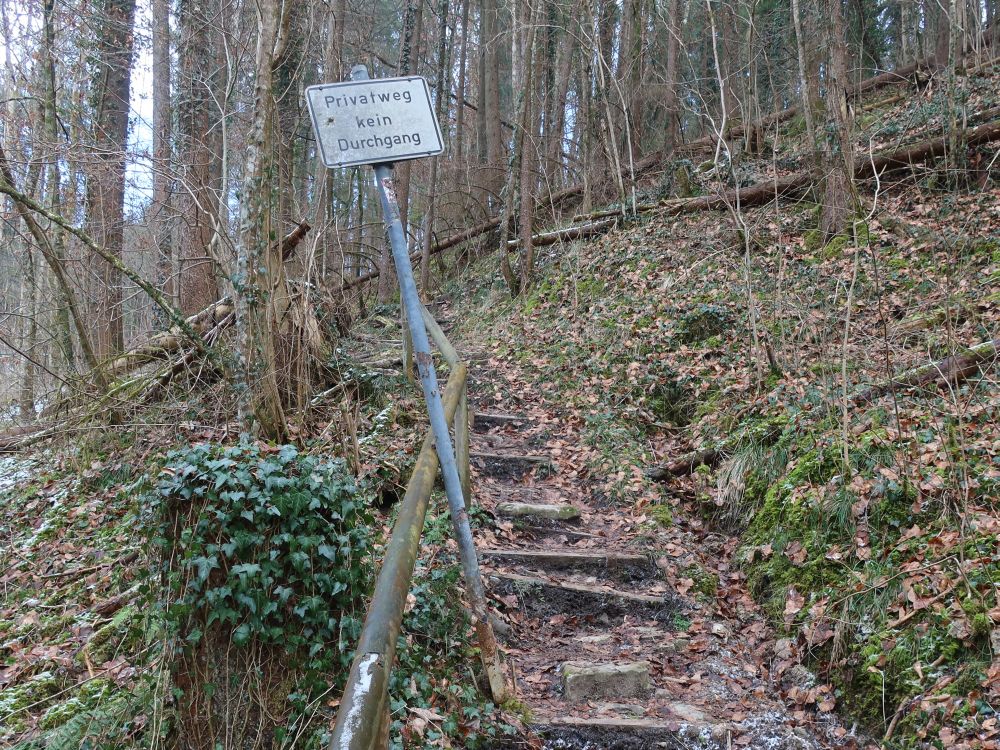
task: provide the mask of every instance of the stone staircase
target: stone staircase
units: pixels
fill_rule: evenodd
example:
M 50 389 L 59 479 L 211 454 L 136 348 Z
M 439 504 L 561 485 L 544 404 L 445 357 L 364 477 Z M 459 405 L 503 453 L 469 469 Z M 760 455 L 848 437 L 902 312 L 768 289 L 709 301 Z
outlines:
M 581 483 L 560 476 L 560 463 L 545 452 L 545 435 L 554 433 L 550 420 L 543 428 L 528 416 L 495 413 L 475 414 L 472 450 L 476 502 L 494 515 L 495 527 L 479 533 L 478 544 L 487 587 L 498 616 L 505 659 L 530 726 L 543 750 L 562 748 L 598 749 L 768 747 L 802 750 L 833 746 L 789 721 L 785 710 L 743 655 L 726 649 L 733 625 L 715 622 L 695 647 L 685 627 L 691 617 L 703 615 L 704 605 L 680 596 L 667 585 L 648 539 L 620 531 L 616 508 L 597 508 Z M 758 705 L 759 726 L 750 726 L 752 716 L 741 708 L 748 696 Z

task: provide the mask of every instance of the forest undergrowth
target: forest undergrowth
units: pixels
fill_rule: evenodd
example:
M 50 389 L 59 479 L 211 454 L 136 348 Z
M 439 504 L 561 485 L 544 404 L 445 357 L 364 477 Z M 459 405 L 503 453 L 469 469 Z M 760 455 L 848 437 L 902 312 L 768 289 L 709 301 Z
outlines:
M 512 301 L 491 254 L 483 253 L 441 290 L 455 314 L 460 345 L 485 355 L 495 370 L 517 372 L 537 399 L 581 425 L 588 478 L 615 508 L 647 521 L 730 535 L 739 548 L 740 569 L 725 573 L 727 586 L 743 586 L 766 608 L 777 636 L 761 666 L 774 679 L 803 666 L 816 673 L 815 686 L 782 688 L 800 712 L 841 712 L 890 747 L 998 747 L 1000 622 L 1000 387 L 995 355 L 951 382 L 935 377 L 910 386 L 892 379 L 998 339 L 1000 312 L 1000 193 L 989 152 L 974 151 L 961 181 L 930 164 L 861 187 L 862 210 L 850 232 L 822 242 L 812 199 L 678 216 L 652 208 L 600 238 L 539 248 L 539 279 Z M 342 554 L 320 539 L 288 570 L 263 569 L 288 530 L 271 523 L 268 538 L 241 540 L 261 561 L 239 558 L 227 582 L 216 580 L 216 563 L 231 553 L 220 539 L 185 540 L 174 557 L 149 538 L 158 504 L 176 474 L 194 465 L 201 498 L 242 490 L 215 483 L 217 452 L 241 445 L 230 402 L 218 384 L 189 397 L 186 383 L 171 384 L 176 400 L 118 425 L 74 434 L 47 447 L 0 459 L 0 689 L 0 743 L 18 748 L 164 746 L 184 714 L 177 653 L 193 658 L 210 629 L 240 617 L 292 652 L 261 652 L 251 674 L 260 676 L 278 745 L 319 746 L 327 729 L 370 580 L 423 430 L 419 393 L 399 375 L 397 308 L 371 308 L 329 365 L 339 372 L 338 385 L 317 396 L 295 455 L 260 443 L 236 457 L 262 505 L 244 508 L 230 520 L 241 534 L 244 516 L 297 502 L 292 489 L 262 480 L 272 462 L 337 458 L 353 503 L 371 515 L 347 598 L 339 581 L 323 580 L 333 598 L 322 605 L 297 587 L 313 559 Z M 461 605 L 446 513 L 437 501 L 418 568 L 391 698 L 395 745 L 473 747 L 519 723 L 477 695 L 469 624 Z M 803 169 L 801 122 L 792 119 L 768 157 L 673 161 L 644 189 L 643 200 L 714 193 Z M 919 141 L 941 128 L 941 97 L 931 90 L 918 96 L 860 101 L 858 144 L 877 150 Z M 239 587 L 265 572 L 283 602 L 330 632 L 277 632 Z M 995 75 L 973 80 L 963 105 L 985 113 L 998 106 Z M 712 596 L 713 587 L 695 574 L 668 582 L 679 592 Z M 199 579 L 217 598 L 187 596 Z M 295 668 L 272 675 L 272 664 L 290 655 Z M 312 649 L 337 640 L 337 654 Z
M 75 441 L 0 459 L 0 531 L 6 541 L 0 554 L 0 744 L 18 749 L 174 747 L 179 731 L 210 746 L 234 746 L 235 739 L 260 747 L 325 747 L 373 581 L 372 573 L 394 519 L 395 503 L 419 445 L 418 400 L 397 372 L 362 366 L 344 359 L 338 396 L 348 389 L 354 409 L 346 424 L 341 404 L 318 407 L 308 448 L 276 447 L 239 436 L 226 422 L 206 423 L 225 397 L 217 388 L 144 417 L 146 424 L 110 431 L 96 428 Z M 391 688 L 391 746 L 475 747 L 516 730 L 478 690 L 471 625 L 460 597 L 460 569 L 452 548 L 446 502 L 435 499 L 411 589 Z M 376 314 L 367 325 L 376 333 L 383 326 Z

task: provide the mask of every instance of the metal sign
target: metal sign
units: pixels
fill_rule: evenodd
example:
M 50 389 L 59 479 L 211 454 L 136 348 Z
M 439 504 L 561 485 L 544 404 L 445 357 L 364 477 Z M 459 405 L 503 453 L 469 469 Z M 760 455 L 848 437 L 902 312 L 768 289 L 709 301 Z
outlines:
M 424 77 L 406 77 L 343 82 L 313 86 L 306 89 L 306 97 L 323 164 L 329 168 L 363 164 L 392 162 L 426 157 L 443 152 L 442 134 L 433 112 L 428 86 Z

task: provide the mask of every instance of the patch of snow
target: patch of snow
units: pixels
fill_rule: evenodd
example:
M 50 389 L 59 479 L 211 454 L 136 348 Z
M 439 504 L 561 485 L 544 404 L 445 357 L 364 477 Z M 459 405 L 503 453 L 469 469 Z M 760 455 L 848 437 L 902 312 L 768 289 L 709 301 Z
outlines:
M 2 495 L 13 487 L 16 487 L 30 480 L 35 473 L 37 462 L 33 459 L 13 455 L 0 457 L 0 500 L 3 500 Z
M 803 730 L 788 725 L 789 717 L 777 711 L 767 711 L 749 717 L 739 725 L 753 740 L 751 746 L 763 750 L 818 750 L 822 746 Z

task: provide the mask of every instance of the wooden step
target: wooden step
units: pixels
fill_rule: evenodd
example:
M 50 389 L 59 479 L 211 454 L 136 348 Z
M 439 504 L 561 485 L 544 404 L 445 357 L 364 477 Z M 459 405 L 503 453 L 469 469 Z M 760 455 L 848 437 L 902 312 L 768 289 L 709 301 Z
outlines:
M 520 478 L 533 469 L 543 468 L 552 469 L 552 464 L 550 458 L 546 456 L 509 454 L 473 451 L 470 455 L 473 465 L 486 475 L 501 478 Z
M 496 511 L 498 515 L 510 518 L 531 518 L 551 520 L 555 521 L 562 520 L 570 520 L 580 517 L 580 510 L 570 504 L 542 504 L 515 502 L 505 502 L 497 504 Z
M 564 569 L 598 571 L 607 571 L 638 577 L 646 577 L 656 574 L 656 568 L 646 556 L 631 553 L 567 550 L 541 550 L 489 549 L 481 551 L 481 556 L 486 559 L 506 561 L 522 565 L 548 569 Z
M 492 593 L 501 595 L 514 594 L 525 611 L 531 616 L 548 617 L 558 614 L 570 615 L 585 621 L 601 622 L 615 620 L 621 621 L 627 616 L 639 620 L 653 620 L 667 624 L 671 623 L 680 603 L 676 597 L 647 595 L 612 588 L 588 585 L 567 581 L 559 581 L 505 572 L 488 572 Z

